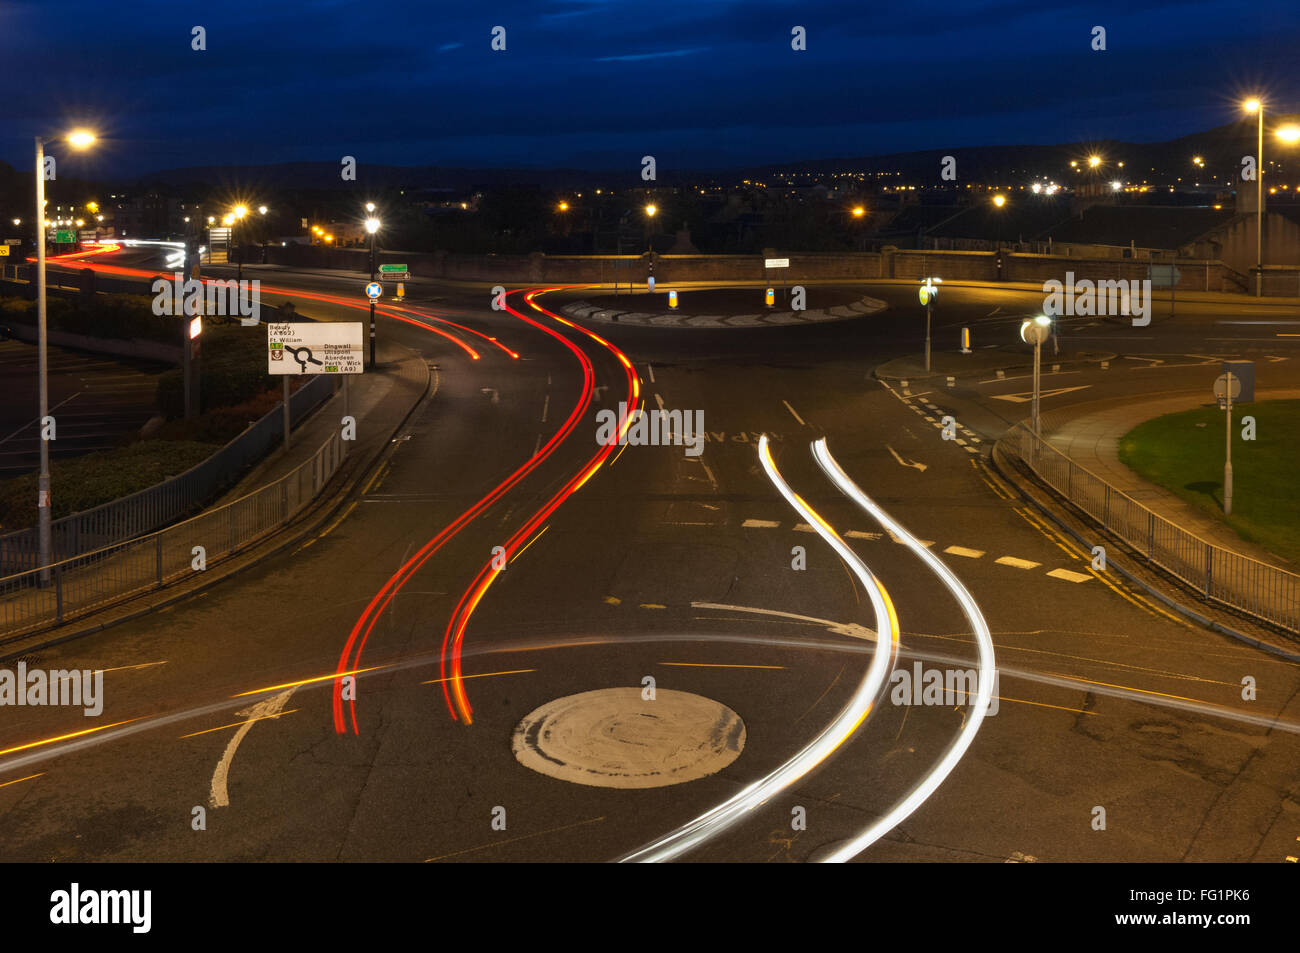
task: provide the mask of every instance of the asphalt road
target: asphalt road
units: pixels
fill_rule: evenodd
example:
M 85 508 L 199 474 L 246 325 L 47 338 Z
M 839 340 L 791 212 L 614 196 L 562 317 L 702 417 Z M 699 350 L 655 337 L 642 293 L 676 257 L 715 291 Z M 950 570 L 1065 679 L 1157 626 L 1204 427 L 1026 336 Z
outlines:
M 955 572 L 988 622 L 999 670 L 998 709 L 929 799 L 859 854 L 860 860 L 1281 861 L 1300 834 L 1295 795 L 1297 667 L 1182 621 L 1087 564 L 1075 547 L 1003 498 L 984 449 L 1027 405 L 996 399 L 1027 384 L 962 377 L 930 398 L 969 429 L 965 445 L 947 441 L 869 373 L 878 363 L 920 349 L 914 288 L 868 284 L 855 289 L 890 302 L 890 310 L 863 320 L 787 329 L 670 332 L 601 326 L 595 333 L 552 319 L 512 292 L 509 312 L 490 309 L 488 287 L 443 286 L 405 305 L 408 317 L 442 331 L 382 318 L 379 330 L 436 363 L 435 387 L 342 520 L 294 552 L 165 611 L 40 653 L 29 666 L 104 670 L 105 711 L 94 719 L 65 708 L 6 708 L 0 726 L 0 857 L 11 860 L 200 860 L 605 861 L 657 842 L 785 765 L 846 711 L 853 719 L 875 650 L 877 621 L 865 585 L 780 492 L 760 461 L 759 438 L 768 434 L 776 470 L 808 507 L 838 531 L 884 587 L 898 615 L 898 668 L 974 669 L 979 655 L 971 624 L 943 579 L 831 484 L 809 452 L 820 437 L 861 490 Z M 712 830 L 681 857 L 698 861 L 806 861 L 860 834 L 926 781 L 973 716 L 968 697 L 897 705 L 887 694 L 826 757 L 723 830 Z M 566 741 L 588 757 L 588 779 L 621 775 L 602 756 L 672 742 L 685 719 L 670 694 L 684 691 L 724 705 L 744 720 L 744 747 L 705 778 L 638 789 L 574 783 L 523 766 L 511 749 L 516 726 L 539 706 L 582 692 L 642 686 L 650 676 L 661 695 L 641 711 L 596 721 Z M 1286 357 L 1259 365 L 1262 386 L 1293 373 L 1294 347 L 1254 326 L 1248 343 L 1226 321 L 1246 318 L 1209 309 L 1144 329 L 1081 321 L 1064 332 L 1117 355 L 1110 367 L 1060 375 L 1087 388 L 1048 398 L 1049 403 L 1151 393 L 1217 374 L 1217 356 Z M 599 446 L 596 414 L 626 401 L 633 386 L 651 409 L 702 411 L 706 439 L 699 457 L 680 446 Z M 1010 340 L 1034 296 L 1000 290 L 945 288 L 935 336 L 973 326 L 977 345 Z M 356 296 L 355 281 L 276 272 L 264 285 L 297 293 L 299 310 L 325 319 L 355 319 L 356 311 L 300 293 Z M 336 677 L 357 670 L 354 701 L 339 699 Z M 535 302 L 554 313 L 567 291 L 536 295 Z M 491 572 L 495 546 L 509 550 L 505 570 Z M 1243 677 L 1257 680 L 1257 700 L 1242 700 Z M 206 810 L 206 831 L 192 829 L 196 807 Z

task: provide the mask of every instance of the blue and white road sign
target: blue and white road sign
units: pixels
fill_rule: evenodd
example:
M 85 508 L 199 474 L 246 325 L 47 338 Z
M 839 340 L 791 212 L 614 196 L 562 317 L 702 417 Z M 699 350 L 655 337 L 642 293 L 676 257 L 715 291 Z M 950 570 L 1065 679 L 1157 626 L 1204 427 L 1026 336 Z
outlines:
M 382 296 L 383 291 L 381 283 L 376 282 L 372 282 L 367 284 L 365 291 L 366 295 L 372 299 L 376 299 Z

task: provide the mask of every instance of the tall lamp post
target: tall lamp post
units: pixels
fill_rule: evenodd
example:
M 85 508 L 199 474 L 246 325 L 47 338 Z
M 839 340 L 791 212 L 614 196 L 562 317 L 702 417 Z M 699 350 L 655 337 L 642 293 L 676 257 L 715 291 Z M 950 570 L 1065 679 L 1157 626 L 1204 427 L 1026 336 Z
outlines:
M 1264 114 L 1264 105 L 1260 99 L 1254 97 L 1242 104 L 1247 113 L 1256 113 L 1258 117 L 1258 134 L 1256 180 L 1257 184 L 1257 256 L 1256 279 L 1256 297 L 1262 296 L 1262 229 L 1264 217 L 1264 195 L 1262 187 L 1262 177 L 1264 173 L 1263 142 Z
M 1040 437 L 1040 392 L 1041 370 L 1041 345 L 1051 333 L 1051 319 L 1044 314 L 1023 322 L 1020 332 L 1023 341 L 1034 346 L 1033 382 L 1031 420 L 1035 437 Z
M 40 469 L 38 479 L 38 524 L 40 585 L 49 584 L 52 542 L 50 482 L 48 441 L 44 438 L 45 420 L 48 415 L 47 306 L 46 288 L 45 199 L 44 153 L 45 141 L 42 137 L 35 137 L 35 193 L 37 261 L 39 413 L 42 433 L 40 443 Z M 83 149 L 94 143 L 96 137 L 86 130 L 75 130 L 61 138 L 74 148 Z M 58 141 L 56 136 L 51 142 Z
M 235 207 L 231 212 L 232 220 L 231 235 L 233 240 L 234 232 L 234 226 L 241 222 L 248 215 L 248 208 L 242 204 Z M 237 276 L 238 280 L 242 280 L 243 247 L 241 238 L 239 255 Z
M 365 227 L 370 236 L 370 278 L 373 283 L 376 277 L 376 254 L 375 249 L 376 235 L 381 226 L 380 220 L 372 214 L 365 221 Z M 370 300 L 369 325 L 369 349 L 370 365 L 373 370 L 376 364 L 376 337 L 375 300 L 372 296 Z M 373 213 L 375 207 L 373 203 L 367 203 L 366 209 L 368 213 Z

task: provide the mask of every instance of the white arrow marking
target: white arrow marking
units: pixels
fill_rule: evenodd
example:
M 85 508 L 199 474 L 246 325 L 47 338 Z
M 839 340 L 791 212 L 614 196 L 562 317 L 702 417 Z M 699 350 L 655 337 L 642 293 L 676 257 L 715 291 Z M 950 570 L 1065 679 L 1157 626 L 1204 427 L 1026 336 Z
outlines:
M 996 395 L 990 395 L 995 399 L 1018 403 L 1024 403 L 1032 401 L 1033 395 L 1031 391 L 1018 394 Z M 1048 390 L 1040 391 L 1040 399 L 1080 390 L 1088 388 L 1093 385 L 1078 385 L 1078 386 L 1059 388 Z
M 296 689 L 292 688 L 262 701 L 252 707 L 236 713 L 249 719 L 238 730 L 228 745 L 214 772 L 211 783 L 210 801 L 213 808 L 229 806 L 229 800 L 227 784 L 229 770 L 238 747 L 257 719 L 278 714 Z
M 928 466 L 922 463 L 908 461 L 901 457 L 899 453 L 892 448 L 892 446 L 886 445 L 889 451 L 900 465 L 916 469 L 924 473 Z
M 499 395 L 496 389 L 484 387 L 485 388 L 481 388 L 481 393 L 486 396 L 490 394 L 491 403 L 495 404 L 499 403 Z

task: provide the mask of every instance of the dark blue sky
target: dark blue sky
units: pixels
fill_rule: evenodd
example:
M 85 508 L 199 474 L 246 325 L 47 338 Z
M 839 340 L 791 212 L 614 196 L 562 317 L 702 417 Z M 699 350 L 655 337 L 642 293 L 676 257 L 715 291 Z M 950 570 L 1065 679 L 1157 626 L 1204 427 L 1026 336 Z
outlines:
M 664 165 L 701 167 L 986 144 L 1170 138 L 1230 121 L 1241 93 L 1261 87 L 1279 107 L 1295 110 L 1299 99 L 1300 4 L 1295 0 L 1127 0 L 1055 4 L 1033 0 L 769 3 L 756 0 L 475 0 L 465 3 L 336 0 L 244 2 L 0 0 L 0 159 L 29 165 L 32 136 L 84 118 L 108 139 L 76 172 L 116 174 L 191 165 L 356 158 L 362 163 L 619 167 L 652 153 Z M 507 28 L 507 52 L 490 51 L 490 30 L 498 24 Z M 790 51 L 792 26 L 807 27 L 808 51 Z M 1089 50 L 1092 26 L 1107 28 L 1107 52 Z M 190 50 L 191 27 L 207 28 L 207 52 Z

